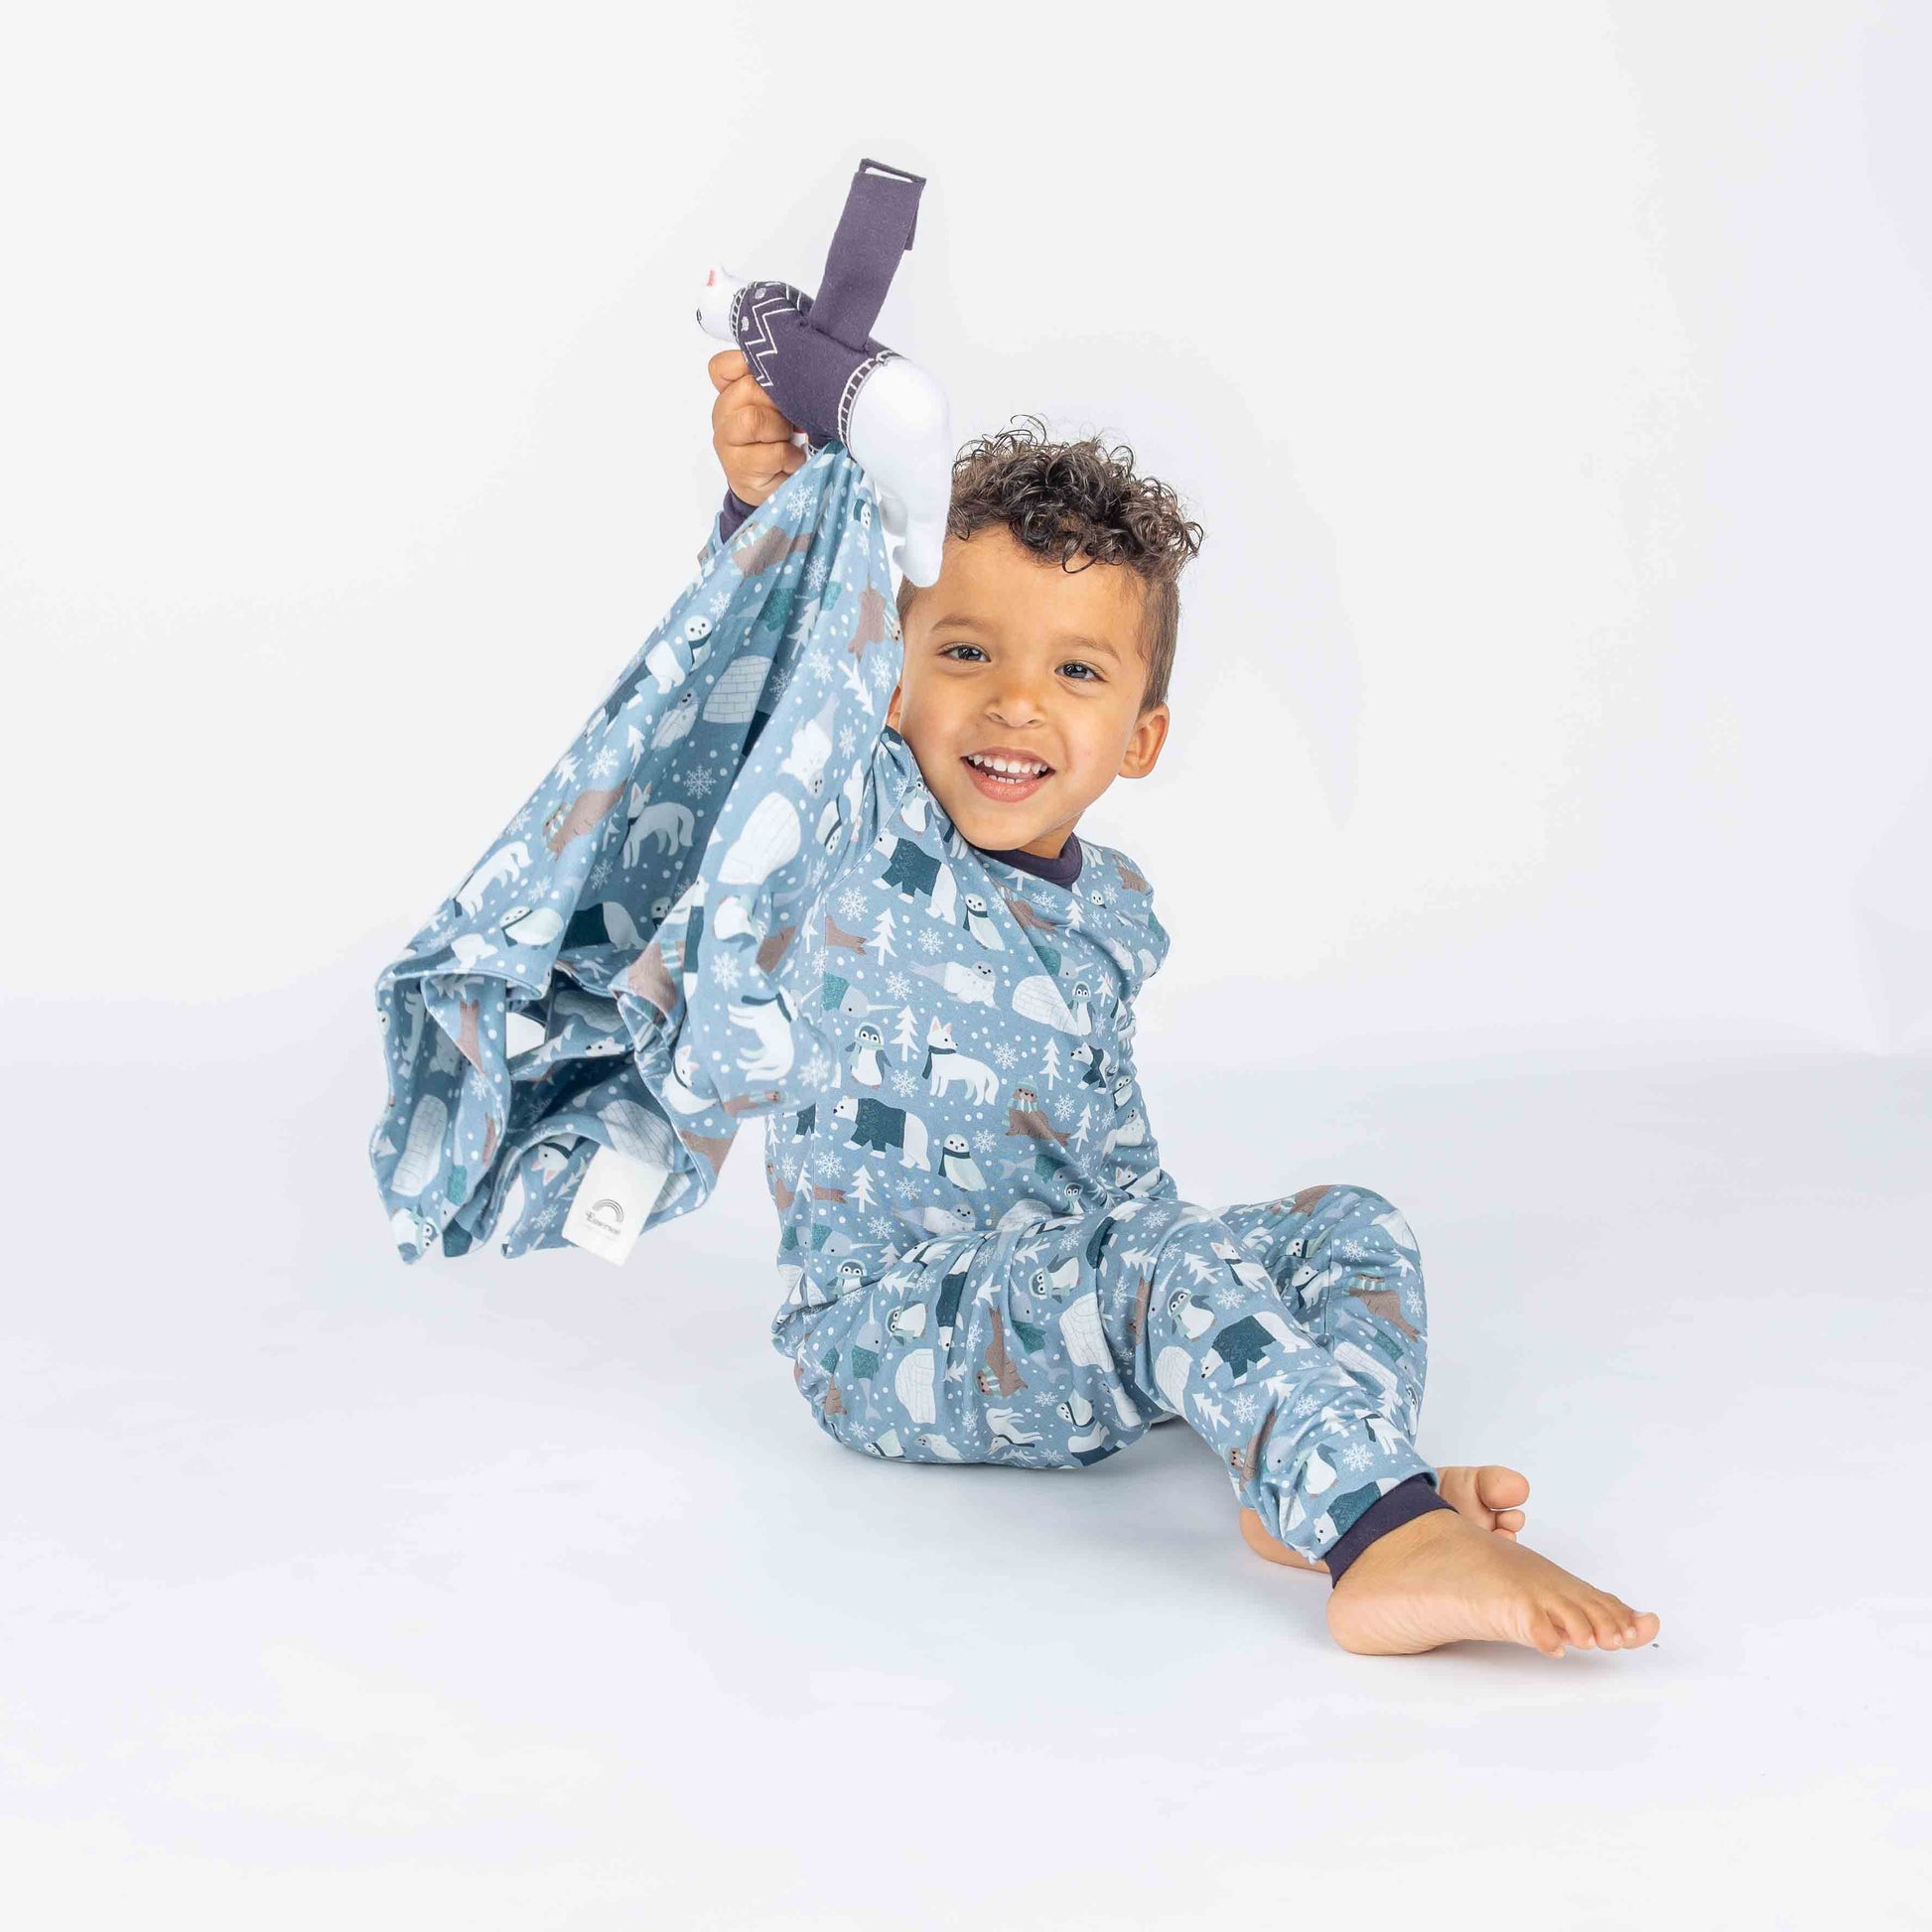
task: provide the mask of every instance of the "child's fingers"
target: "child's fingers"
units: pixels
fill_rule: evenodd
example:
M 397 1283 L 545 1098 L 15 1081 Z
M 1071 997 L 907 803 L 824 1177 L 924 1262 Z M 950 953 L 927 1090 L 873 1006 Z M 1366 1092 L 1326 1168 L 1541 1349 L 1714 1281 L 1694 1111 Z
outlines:
M 735 347 L 721 350 L 711 356 L 707 364 L 707 370 L 716 387 L 722 390 L 739 377 L 747 373 L 750 366 L 742 350 Z
M 717 440 L 722 446 L 787 442 L 797 428 L 773 405 L 754 375 L 747 373 L 720 392 L 714 403 L 713 418 Z
M 798 465 L 784 461 L 776 467 L 768 469 L 759 466 L 743 469 L 731 480 L 731 485 L 741 499 L 756 504 L 771 493 Z M 802 458 L 802 453 L 792 452 Z

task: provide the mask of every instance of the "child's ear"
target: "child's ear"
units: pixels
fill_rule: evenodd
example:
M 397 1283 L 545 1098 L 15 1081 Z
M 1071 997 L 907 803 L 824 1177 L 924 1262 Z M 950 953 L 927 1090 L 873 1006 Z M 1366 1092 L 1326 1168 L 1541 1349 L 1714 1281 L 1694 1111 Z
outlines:
M 896 685 L 890 704 L 886 723 L 897 731 L 899 724 L 899 712 L 902 690 L 902 679 Z
M 1164 702 L 1141 716 L 1129 741 L 1118 774 L 1127 777 L 1143 777 L 1154 769 L 1167 738 L 1171 717 L 1170 707 Z

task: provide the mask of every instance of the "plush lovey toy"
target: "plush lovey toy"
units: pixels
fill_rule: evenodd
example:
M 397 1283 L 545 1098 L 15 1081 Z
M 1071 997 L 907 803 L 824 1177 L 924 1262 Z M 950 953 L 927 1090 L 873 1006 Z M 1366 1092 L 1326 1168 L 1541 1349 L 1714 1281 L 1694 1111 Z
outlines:
M 908 581 L 926 588 L 938 579 L 950 496 L 953 455 L 945 393 L 931 374 L 870 336 L 900 256 L 911 247 L 923 179 L 867 158 L 856 171 L 816 299 L 782 281 L 746 279 L 723 267 L 712 268 L 696 312 L 706 333 L 736 344 L 775 407 L 800 428 L 794 441 L 811 453 L 830 441 L 843 442 L 875 486 L 889 538 L 897 540 L 891 559 Z

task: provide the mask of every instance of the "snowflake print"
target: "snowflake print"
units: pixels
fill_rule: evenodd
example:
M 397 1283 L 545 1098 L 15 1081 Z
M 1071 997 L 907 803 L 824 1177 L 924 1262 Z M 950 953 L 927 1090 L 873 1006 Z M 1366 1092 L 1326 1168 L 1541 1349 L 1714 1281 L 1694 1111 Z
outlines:
M 881 1241 L 885 1241 L 897 1231 L 895 1224 L 890 1218 L 884 1215 L 875 1215 L 865 1223 L 868 1232 Z
M 1244 1291 L 1236 1284 L 1229 1283 L 1216 1292 L 1213 1299 L 1218 1307 L 1225 1311 L 1231 1311 L 1240 1306 L 1245 1299 Z
M 592 761 L 590 769 L 593 775 L 599 777 L 608 777 L 612 771 L 616 769 L 620 761 L 619 755 L 615 749 L 607 744 L 599 752 Z
M 1362 1444 L 1356 1443 L 1350 1445 L 1342 1453 L 1342 1461 L 1350 1471 L 1359 1472 L 1367 1468 L 1371 1459 L 1369 1450 Z
M 918 943 L 921 950 L 930 955 L 939 951 L 943 943 L 940 934 L 935 930 L 929 927 L 919 935 Z
M 894 997 L 903 1000 L 908 997 L 910 990 L 910 980 L 903 974 L 895 972 L 889 975 L 886 982 L 888 990 Z
M 890 1084 L 894 1092 L 901 1098 L 909 1097 L 917 1091 L 919 1083 L 917 1077 L 904 1068 L 895 1068 L 890 1076 Z
M 719 986 L 726 991 L 736 990 L 742 978 L 737 961 L 728 953 L 721 949 L 713 958 L 710 969 Z
M 1304 1418 L 1314 1413 L 1320 1405 L 1317 1397 L 1306 1396 L 1297 1401 L 1293 1408 L 1293 1415 L 1299 1418 Z
M 804 1062 L 802 1071 L 805 1079 L 812 1086 L 822 1085 L 830 1075 L 830 1064 L 818 1050 L 814 1049 L 809 1058 Z
M 983 1155 L 991 1154 L 998 1145 L 998 1138 L 990 1130 L 982 1129 L 973 1136 L 971 1144 L 976 1152 Z
M 1233 1400 L 1232 1407 L 1236 1418 L 1243 1423 L 1250 1423 L 1255 1420 L 1259 1406 L 1252 1392 L 1244 1390 L 1237 1393 Z
M 840 917 L 849 925 L 855 925 L 865 912 L 868 902 L 864 894 L 855 887 L 846 889 L 837 901 Z
M 857 735 L 853 727 L 848 725 L 841 727 L 838 737 L 839 748 L 842 754 L 850 756 L 856 747 Z
M 693 797 L 701 801 L 709 796 L 719 781 L 718 774 L 714 771 L 701 769 L 693 773 L 686 783 L 686 790 Z
M 821 592 L 826 584 L 828 575 L 828 567 L 823 557 L 813 557 L 807 565 L 803 577 L 804 586 L 814 594 Z
M 821 649 L 814 649 L 805 660 L 805 668 L 822 684 L 830 682 L 834 675 L 834 668 L 828 654 Z
M 1011 1072 L 1019 1059 L 1018 1049 L 1009 1041 L 1002 1039 L 992 1049 L 992 1057 L 998 1067 L 1004 1072 Z
M 587 884 L 592 893 L 601 892 L 609 882 L 613 871 L 607 857 L 599 860 L 587 876 Z
M 825 1149 L 818 1153 L 815 1160 L 816 1171 L 822 1178 L 829 1181 L 840 1175 L 843 1171 L 843 1160 L 840 1152 L 834 1149 Z

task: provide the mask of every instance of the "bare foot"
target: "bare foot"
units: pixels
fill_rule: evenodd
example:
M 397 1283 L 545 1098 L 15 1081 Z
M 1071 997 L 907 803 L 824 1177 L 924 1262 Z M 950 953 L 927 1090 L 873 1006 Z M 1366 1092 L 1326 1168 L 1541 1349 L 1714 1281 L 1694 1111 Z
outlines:
M 1509 1640 L 1559 1658 L 1567 1642 L 1578 1648 L 1625 1649 L 1650 1643 L 1661 1625 L 1655 1613 L 1633 1611 L 1621 1599 L 1579 1579 L 1507 1536 L 1484 1531 L 1456 1511 L 1431 1511 L 1376 1539 L 1333 1585 L 1325 1610 L 1331 1633 L 1343 1648 L 1361 1654 L 1411 1654 L 1463 1639 Z
M 1440 1495 L 1456 1511 L 1480 1527 L 1513 1539 L 1525 1524 L 1524 1512 L 1517 1506 L 1527 1500 L 1530 1486 L 1524 1474 L 1506 1465 L 1449 1465 L 1436 1470 Z M 1306 1559 L 1271 1534 L 1257 1511 L 1244 1506 L 1240 1513 L 1240 1530 L 1249 1547 L 1268 1560 L 1290 1567 L 1326 1573 L 1326 1563 Z

